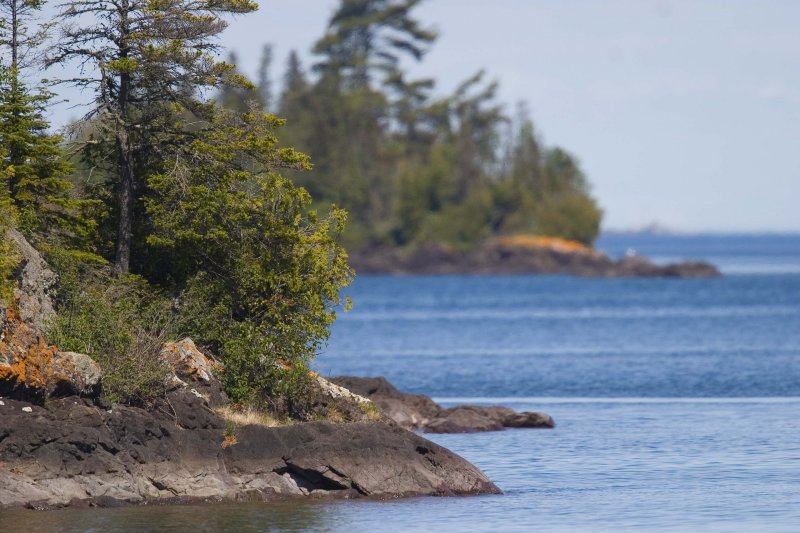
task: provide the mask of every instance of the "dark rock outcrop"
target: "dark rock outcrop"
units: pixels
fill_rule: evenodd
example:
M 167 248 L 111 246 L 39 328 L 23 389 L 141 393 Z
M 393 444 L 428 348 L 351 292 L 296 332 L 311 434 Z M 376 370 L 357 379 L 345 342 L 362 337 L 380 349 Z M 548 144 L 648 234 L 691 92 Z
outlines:
M 500 492 L 483 473 L 455 454 L 397 426 L 380 423 L 333 424 L 320 422 L 273 428 L 251 425 L 238 428 L 233 439 L 226 435 L 226 423 L 208 405 L 207 401 L 184 387 L 170 393 L 168 402 L 150 410 L 115 405 L 109 410 L 99 409 L 89 400 L 76 397 L 53 399 L 44 407 L 6 398 L 0 399 L 0 507 L 24 506 L 46 508 L 80 504 L 102 505 L 139 504 L 156 500 L 164 502 L 267 500 L 295 497 L 368 497 L 387 498 L 416 495 L 459 495 Z
M 363 397 L 370 399 L 375 405 L 383 416 L 408 429 L 418 429 L 426 426 L 442 412 L 442 408 L 427 396 L 401 393 L 383 377 L 367 378 L 341 376 L 331 379 L 332 382 Z
M 462 251 L 444 244 L 426 244 L 412 250 L 400 249 L 380 246 L 354 251 L 349 254 L 349 261 L 358 273 L 391 274 L 418 274 L 435 275 L 460 274 L 557 274 L 587 277 L 659 277 L 702 278 L 721 276 L 720 272 L 712 265 L 706 262 L 690 261 L 660 266 L 643 257 L 625 257 L 615 262 L 605 254 L 570 241 L 539 237 L 515 236 L 490 239 L 469 251 Z
M 443 408 L 427 396 L 401 393 L 383 377 L 367 377 L 341 376 L 330 379 L 331 381 L 373 401 L 383 415 L 403 427 L 410 429 L 420 429 L 429 433 L 456 433 L 496 431 L 509 427 L 518 428 L 553 428 L 555 424 L 551 416 L 541 412 L 516 412 L 506 407 L 490 406 L 459 406 L 447 409 Z

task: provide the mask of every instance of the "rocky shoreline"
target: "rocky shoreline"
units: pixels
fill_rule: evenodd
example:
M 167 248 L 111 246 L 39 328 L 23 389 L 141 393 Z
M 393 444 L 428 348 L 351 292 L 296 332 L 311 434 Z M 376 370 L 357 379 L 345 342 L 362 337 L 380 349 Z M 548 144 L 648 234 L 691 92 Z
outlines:
M 222 365 L 206 357 L 190 339 L 165 344 L 159 355 L 164 367 L 163 393 L 145 407 L 109 403 L 104 397 L 101 367 L 87 355 L 61 351 L 43 336 L 43 326 L 55 314 L 51 294 L 57 279 L 35 249 L 20 235 L 10 234 L 22 259 L 17 271 L 13 299 L 7 306 L 0 305 L 0 509 L 20 507 L 44 509 L 74 506 L 101 506 L 230 501 L 267 501 L 290 498 L 392 498 L 422 495 L 464 495 L 501 493 L 488 477 L 466 460 L 381 416 L 371 402 L 312 373 L 308 393 L 319 422 L 285 421 L 277 428 L 261 418 L 254 421 L 236 419 L 237 407 L 230 405 L 215 374 Z
M 236 429 L 234 444 L 226 438 L 226 422 L 209 407 L 207 401 L 187 388 L 171 392 L 167 404 L 173 412 L 115 405 L 105 410 L 90 400 L 74 396 L 50 400 L 45 407 L 4 397 L 0 406 L 0 508 L 26 507 L 39 510 L 72 506 L 96 506 L 235 501 L 268 501 L 291 498 L 391 498 L 425 495 L 467 495 L 501 492 L 481 471 L 454 453 L 398 426 L 378 422 L 346 423 L 308 422 L 282 427 L 244 426 Z
M 428 244 L 409 250 L 378 246 L 350 252 L 349 263 L 360 274 L 427 275 L 468 274 L 475 275 L 534 274 L 569 275 L 584 277 L 617 278 L 624 277 L 705 278 L 721 276 L 719 270 L 709 263 L 701 261 L 687 261 L 659 266 L 643 256 L 627 256 L 615 261 L 603 253 L 575 242 L 560 239 L 526 236 L 491 238 L 472 250 L 464 251 L 442 244 Z
M 0 396 L 0 508 L 54 509 L 68 507 L 111 507 L 153 504 L 161 505 L 230 502 L 261 502 L 301 498 L 363 498 L 386 499 L 414 496 L 452 496 L 502 493 L 485 474 L 464 459 L 410 430 L 436 433 L 495 431 L 510 427 L 552 428 L 555 424 L 548 414 L 536 412 L 517 413 L 504 407 L 464 406 L 445 409 L 426 396 L 401 393 L 383 378 L 338 377 L 329 381 L 319 378 L 331 402 L 341 409 L 343 403 L 374 402 L 379 412 L 374 421 L 364 416 L 359 423 L 303 422 L 278 427 L 250 424 L 233 427 L 219 412 L 228 400 L 204 364 L 196 365 L 201 354 L 185 340 L 164 352 L 182 355 L 165 400 L 147 408 L 108 404 L 102 398 L 76 395 L 50 397 L 42 404 L 17 397 Z

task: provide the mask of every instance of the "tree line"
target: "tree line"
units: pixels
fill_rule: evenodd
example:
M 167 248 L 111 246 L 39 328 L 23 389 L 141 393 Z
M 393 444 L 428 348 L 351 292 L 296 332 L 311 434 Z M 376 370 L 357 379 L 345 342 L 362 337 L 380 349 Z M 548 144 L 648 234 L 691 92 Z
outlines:
M 413 15 L 421 0 L 343 0 L 329 21 L 327 31 L 313 46 L 314 63 L 306 70 L 295 51 L 289 55 L 279 94 L 275 94 L 268 74 L 273 57 L 269 45 L 263 49 L 255 88 L 227 87 L 217 98 L 226 107 L 242 110 L 254 107 L 270 111 L 288 120 L 281 140 L 311 155 L 314 172 L 291 175 L 321 205 L 336 204 L 351 213 L 344 238 L 347 247 L 357 249 L 378 245 L 411 246 L 429 242 L 443 242 L 466 248 L 499 234 L 529 233 L 560 237 L 591 244 L 598 234 L 602 214 L 575 157 L 562 148 L 543 146 L 523 103 L 510 118 L 497 100 L 498 82 L 489 81 L 482 70 L 459 85 L 451 95 L 435 96 L 435 79 L 411 79 L 404 65 L 423 60 L 438 36 Z M 228 61 L 236 65 L 235 54 Z
M 306 171 L 311 167 L 307 155 L 278 143 L 277 133 L 284 121 L 255 108 L 241 111 L 222 108 L 207 96 L 210 90 L 224 86 L 246 91 L 254 86 L 227 63 L 219 60 L 218 35 L 225 29 L 227 17 L 257 10 L 250 0 L 73 0 L 60 4 L 53 20 L 40 22 L 41 0 L 0 0 L 0 63 L 0 230 L 0 276 L 8 303 L 11 275 L 17 263 L 5 231 L 15 227 L 40 249 L 61 276 L 57 291 L 57 316 L 46 333 L 61 349 L 88 353 L 104 366 L 107 391 L 116 401 L 146 402 L 163 387 L 158 355 L 163 340 L 188 336 L 225 363 L 224 382 L 234 401 L 283 403 L 272 408 L 302 412 L 298 386 L 308 374 L 308 364 L 324 342 L 340 301 L 340 291 L 353 277 L 338 241 L 346 214 L 336 207 L 318 215 L 307 192 L 279 173 Z M 66 138 L 51 133 L 47 113 L 53 97 L 50 84 L 33 80 L 41 66 L 66 66 L 76 75 L 55 82 L 75 86 L 94 97 L 84 118 L 71 126 Z

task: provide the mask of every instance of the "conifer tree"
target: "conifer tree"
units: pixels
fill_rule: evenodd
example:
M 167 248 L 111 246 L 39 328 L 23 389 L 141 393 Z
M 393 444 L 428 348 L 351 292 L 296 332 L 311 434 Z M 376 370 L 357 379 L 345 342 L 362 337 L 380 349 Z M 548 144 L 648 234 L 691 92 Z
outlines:
M 280 393 L 277 389 L 287 378 L 286 364 L 306 377 L 309 363 L 327 336 L 329 327 L 335 317 L 335 306 L 340 303 L 340 289 L 349 283 L 351 276 L 345 251 L 335 242 L 345 220 L 345 212 L 335 208 L 324 218 L 309 210 L 310 196 L 276 172 L 288 169 L 309 170 L 308 157 L 290 148 L 278 148 L 274 130 L 284 122 L 271 115 L 258 112 L 238 114 L 224 109 L 214 115 L 213 127 L 202 131 L 192 143 L 177 148 L 170 170 L 151 176 L 149 183 L 153 193 L 145 202 L 155 228 L 149 239 L 152 246 L 170 251 L 172 275 L 185 289 L 181 296 L 181 329 L 225 360 L 228 391 L 236 400 L 246 400 L 261 392 Z
M 420 60 L 436 37 L 436 32 L 425 28 L 409 14 L 422 0 L 342 0 L 340 7 L 335 11 L 330 21 L 328 32 L 315 45 L 314 52 L 323 58 L 314 68 L 325 75 L 335 74 L 350 87 L 361 88 L 370 86 L 375 69 L 389 75 L 395 70 L 404 54 Z
M 59 18 L 61 33 L 48 58 L 48 64 L 78 64 L 83 74 L 64 81 L 95 94 L 95 104 L 88 116 L 94 118 L 99 134 L 96 142 L 103 143 L 114 162 L 113 176 L 116 208 L 116 228 L 114 270 L 120 274 L 130 269 L 136 198 L 143 193 L 144 177 L 152 163 L 162 156 L 164 146 L 186 141 L 192 131 L 180 126 L 180 119 L 194 117 L 196 121 L 208 113 L 209 105 L 197 97 L 206 89 L 228 83 L 247 86 L 245 81 L 234 73 L 232 66 L 214 59 L 217 46 L 214 40 L 227 25 L 222 16 L 254 11 L 258 6 L 250 0 L 216 0 L 212 2 L 198 2 L 191 0 L 170 0 L 155 2 L 148 0 L 75 0 L 60 5 Z
M 262 52 L 259 64 L 257 78 L 256 88 L 261 109 L 268 112 L 272 112 L 274 106 L 273 97 L 272 84 L 270 78 L 270 70 L 272 63 L 272 45 L 265 44 L 262 48 Z
M 44 29 L 36 29 L 35 16 L 43 3 L 33 0 L 0 0 L 0 12 L 3 21 L 0 42 L 4 62 L 0 79 L 0 144 L 4 153 L 2 168 L 5 189 L 4 193 L 15 209 L 18 224 L 27 235 L 74 244 L 85 237 L 91 226 L 79 211 L 88 204 L 70 197 L 71 183 L 65 178 L 73 171 L 61 148 L 62 137 L 48 133 L 50 125 L 44 115 L 52 96 L 47 90 L 41 89 L 37 92 L 27 87 L 22 78 L 25 70 L 31 70 L 34 65 L 34 54 L 45 37 Z

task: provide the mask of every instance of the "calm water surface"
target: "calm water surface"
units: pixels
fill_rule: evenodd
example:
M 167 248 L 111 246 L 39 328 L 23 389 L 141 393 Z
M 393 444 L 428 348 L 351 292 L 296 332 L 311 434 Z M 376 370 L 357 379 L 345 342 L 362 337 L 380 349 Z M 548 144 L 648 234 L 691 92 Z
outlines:
M 800 531 L 800 236 L 698 237 L 649 237 L 616 235 L 604 237 L 599 244 L 614 256 L 632 248 L 663 261 L 695 256 L 717 262 L 728 275 L 717 280 L 590 280 L 556 277 L 361 277 L 349 291 L 356 305 L 335 324 L 330 344 L 315 364 L 325 374 L 384 375 L 402 389 L 429 394 L 446 404 L 466 401 L 548 411 L 559 425 L 555 430 L 512 430 L 496 433 L 431 437 L 477 464 L 505 491 L 505 495 L 470 498 L 426 498 L 395 501 L 84 510 L 49 513 L 0 513 L 0 530 L 55 531 L 264 531 L 272 529 L 350 531 L 528 531 L 534 529 L 576 531 Z

